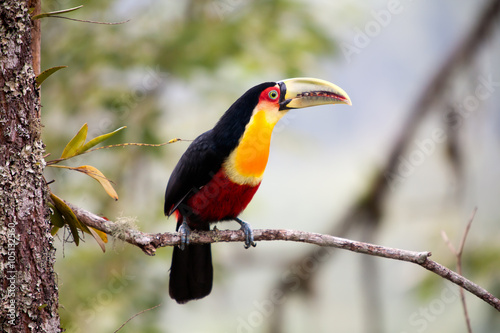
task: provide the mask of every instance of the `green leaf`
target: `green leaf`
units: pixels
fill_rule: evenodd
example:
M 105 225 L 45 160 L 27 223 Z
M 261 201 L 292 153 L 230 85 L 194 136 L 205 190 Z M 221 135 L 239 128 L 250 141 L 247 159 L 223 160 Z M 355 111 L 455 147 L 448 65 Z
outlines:
M 102 231 L 89 226 L 88 226 L 91 231 L 93 230 L 99 237 L 104 243 L 108 243 L 108 237 L 106 233 Z
M 88 126 L 86 122 L 78 132 L 70 141 L 66 146 L 61 156 L 61 159 L 67 159 L 75 156 L 79 154 L 80 152 L 79 150 L 83 147 L 86 139 L 88 130 Z
M 54 73 L 63 68 L 67 68 L 67 66 L 57 66 L 48 69 L 40 73 L 36 78 L 36 83 L 37 87 L 41 87 L 40 86 L 45 80 L 46 79 Z
M 78 229 L 93 236 L 104 253 L 105 251 L 105 245 L 108 241 L 107 234 L 99 230 L 86 225 L 78 220 L 78 219 L 70 207 L 60 198 L 50 192 L 50 196 L 52 200 L 53 204 L 49 202 L 49 206 L 53 208 L 54 214 L 52 215 L 58 214 L 61 216 L 62 224 L 54 225 L 51 230 L 51 234 L 54 236 L 58 231 L 62 227 L 66 224 L 68 224 L 72 235 L 76 245 L 78 246 L 80 238 L 79 239 Z
M 99 182 L 108 195 L 112 197 L 113 199 L 118 200 L 118 196 L 111 183 L 104 175 L 101 171 L 94 167 L 89 165 L 85 165 L 77 167 L 73 167 L 62 165 L 48 165 L 51 167 L 62 168 L 77 171 L 85 174 L 93 178 Z
M 61 199 L 55 195 L 51 191 L 50 196 L 55 207 L 60 213 L 64 218 L 69 227 L 76 245 L 78 246 L 80 241 L 77 228 L 87 233 L 91 233 L 86 225 L 82 224 L 68 205 Z
M 91 234 L 98 244 L 103 252 L 104 254 L 105 252 L 105 242 L 107 242 L 107 236 L 106 234 L 101 232 L 102 231 L 97 232 L 98 230 L 91 227 L 88 228 Z M 104 238 L 98 233 L 101 233 L 105 235 L 106 237 L 106 241 L 104 241 Z
M 56 226 L 53 225 L 50 233 L 51 233 L 52 236 L 55 236 L 60 228 Z
M 81 5 L 76 7 L 75 7 L 58 11 L 56 11 L 44 13 L 39 14 L 32 17 L 33 20 L 38 19 L 45 18 L 43 17 L 48 17 L 60 14 L 71 12 L 79 9 L 83 7 L 83 5 Z
M 105 134 L 99 136 L 87 142 L 79 151 L 82 153 L 93 147 L 98 144 L 109 138 L 117 133 L 122 130 L 126 128 L 126 126 L 122 126 L 124 127 L 121 127 L 112 132 Z
M 72 169 L 84 173 L 98 181 L 104 189 L 108 195 L 112 197 L 114 200 L 118 200 L 118 196 L 116 192 L 112 186 L 110 182 L 104 175 L 103 173 L 96 168 L 92 166 L 88 165 L 84 165 L 74 168 L 70 168 Z
M 51 203 L 48 203 L 48 205 L 51 209 L 50 220 L 52 225 L 58 229 L 64 227 L 65 223 L 65 222 L 61 214 L 57 208 Z

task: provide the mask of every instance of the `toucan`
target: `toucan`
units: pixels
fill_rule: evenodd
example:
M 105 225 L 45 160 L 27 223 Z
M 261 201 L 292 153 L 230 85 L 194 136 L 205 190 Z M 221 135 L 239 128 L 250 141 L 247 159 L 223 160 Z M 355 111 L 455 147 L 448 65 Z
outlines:
M 210 230 L 210 223 L 233 220 L 239 223 L 245 236 L 245 249 L 255 245 L 252 229 L 249 224 L 237 218 L 247 206 L 260 186 L 268 159 L 272 132 L 276 124 L 289 110 L 327 104 L 352 104 L 346 92 L 339 87 L 327 81 L 313 78 L 294 78 L 275 82 L 265 82 L 250 89 L 234 102 L 218 121 L 214 127 L 200 135 L 190 144 L 178 162 L 171 175 L 166 188 L 164 210 L 166 216 L 175 215 L 177 222 L 176 230 L 180 233 L 181 241 L 179 246 L 174 246 L 170 272 L 169 295 L 180 304 L 207 296 L 211 292 L 213 280 L 213 270 L 210 244 L 189 244 L 189 234 L 191 230 Z

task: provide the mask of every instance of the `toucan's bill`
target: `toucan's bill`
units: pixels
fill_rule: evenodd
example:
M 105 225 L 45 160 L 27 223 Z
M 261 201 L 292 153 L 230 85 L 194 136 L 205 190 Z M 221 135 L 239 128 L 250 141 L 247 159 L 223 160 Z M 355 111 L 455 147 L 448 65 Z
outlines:
M 285 110 L 309 107 L 326 104 L 343 104 L 352 105 L 350 98 L 343 89 L 332 83 L 324 80 L 312 78 L 294 78 L 281 81 L 278 82 L 281 91 L 280 110 Z

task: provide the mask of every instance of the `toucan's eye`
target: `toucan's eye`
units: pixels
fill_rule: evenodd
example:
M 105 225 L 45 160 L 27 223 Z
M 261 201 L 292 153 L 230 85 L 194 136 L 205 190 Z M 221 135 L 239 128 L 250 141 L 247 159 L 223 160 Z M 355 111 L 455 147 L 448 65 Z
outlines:
M 275 90 L 271 90 L 268 94 L 269 98 L 273 100 L 277 99 L 278 97 L 278 92 Z

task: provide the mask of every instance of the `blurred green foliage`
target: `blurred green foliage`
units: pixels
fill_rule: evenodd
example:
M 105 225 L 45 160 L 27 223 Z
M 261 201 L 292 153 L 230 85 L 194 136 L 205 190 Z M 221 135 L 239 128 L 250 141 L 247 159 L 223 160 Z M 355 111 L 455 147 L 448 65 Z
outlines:
M 50 76 L 42 85 L 42 120 L 44 124 L 43 137 L 50 159 L 59 157 L 66 144 L 84 123 L 89 123 L 89 139 L 123 126 L 128 127 L 108 140 L 106 144 L 128 142 L 161 143 L 178 136 L 189 139 L 209 128 L 229 105 L 255 82 L 298 76 L 308 76 L 319 71 L 323 61 L 338 54 L 334 33 L 321 25 L 313 13 L 322 11 L 321 3 L 302 0 L 265 0 L 111 1 L 46 0 L 42 2 L 42 13 L 84 5 L 82 9 L 64 15 L 72 18 L 105 22 L 131 21 L 117 25 L 101 25 L 50 18 L 42 18 L 42 69 L 64 65 L 69 67 Z M 112 332 L 134 314 L 162 303 L 160 307 L 144 313 L 130 321 L 120 332 L 159 332 L 180 331 L 164 321 L 167 313 L 176 313 L 172 302 L 168 301 L 168 271 L 171 249 L 160 249 L 155 257 L 148 257 L 134 247 L 111 240 L 104 256 L 89 235 L 78 248 L 61 240 L 72 238 L 59 231 L 60 238 L 57 265 L 62 324 L 70 332 Z M 117 203 L 106 195 L 97 183 L 84 175 L 64 170 L 46 170 L 46 179 L 55 181 L 51 186 L 52 191 L 62 198 L 111 219 L 121 216 L 137 216 L 139 229 L 149 232 L 172 231 L 174 223 L 162 216 L 163 193 L 170 171 L 187 145 L 183 142 L 159 148 L 127 147 L 98 151 L 78 157 L 68 163 L 93 165 L 110 178 L 120 198 Z M 467 244 L 463 260 L 465 274 L 498 295 L 498 276 L 491 273 L 491 264 L 498 256 L 498 245 L 469 248 Z M 443 289 L 443 280 L 433 275 L 427 275 L 417 282 L 406 302 L 416 309 L 430 304 Z M 445 245 L 429 236 L 432 244 L 442 244 L 438 252 L 447 267 L 454 267 L 454 258 Z M 218 258 L 219 246 L 213 246 L 216 271 L 222 271 L 226 268 Z M 224 331 L 225 324 L 215 318 L 210 327 L 218 327 L 217 332 Z M 499 316 L 493 312 L 487 324 L 494 328 Z M 438 235 L 443 223 L 432 226 L 432 233 Z M 216 278 L 231 279 L 230 274 L 216 274 Z M 374 107 L 369 113 L 377 114 Z
M 107 144 L 126 142 L 160 143 L 172 138 L 161 129 L 167 126 L 160 124 L 172 115 L 164 110 L 169 104 L 161 101 L 166 89 L 178 83 L 192 87 L 188 93 L 196 100 L 225 90 L 228 84 L 213 82 L 208 91 L 201 91 L 196 81 L 203 77 L 207 81 L 219 71 L 234 72 L 233 80 L 260 77 L 277 79 L 302 75 L 322 57 L 332 55 L 335 49 L 332 37 L 317 24 L 304 3 L 287 0 L 271 1 L 216 1 L 159 2 L 47 0 L 42 2 L 42 13 L 61 10 L 85 4 L 83 8 L 63 16 L 77 19 L 107 22 L 130 21 L 119 25 L 102 25 L 51 18 L 42 18 L 42 70 L 56 66 L 69 66 L 65 70 L 54 74 L 43 85 L 42 97 L 44 130 L 43 137 L 51 159 L 60 155 L 65 145 L 84 123 L 89 123 L 89 137 L 95 137 L 121 126 L 129 126 L 109 140 Z M 102 255 L 96 244 L 88 237 L 77 249 L 73 244 L 62 244 L 58 264 L 62 326 L 70 332 L 110 332 L 134 314 L 162 302 L 167 295 L 168 270 L 170 249 L 160 250 L 153 260 L 131 246 L 107 244 L 107 254 Z M 163 185 L 158 186 L 158 182 L 166 182 L 169 172 L 165 169 L 158 180 L 154 174 L 169 158 L 169 149 L 128 147 L 95 152 L 67 161 L 76 165 L 93 164 L 113 181 L 120 197 L 119 203 L 114 203 L 96 184 L 75 173 L 59 170 L 47 170 L 47 179 L 56 181 L 50 188 L 62 198 L 113 219 L 120 215 L 139 216 L 139 228 L 151 232 L 169 230 L 162 212 Z M 166 332 L 159 319 L 168 306 L 164 305 L 134 318 L 120 332 Z M 230 94 L 220 94 L 226 106 L 242 91 L 229 89 Z M 68 233 L 59 232 L 58 238 L 69 240 Z M 182 112 L 183 105 L 178 105 L 176 112 Z M 249 88 L 245 81 L 241 87 Z

